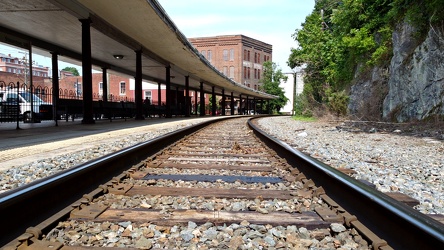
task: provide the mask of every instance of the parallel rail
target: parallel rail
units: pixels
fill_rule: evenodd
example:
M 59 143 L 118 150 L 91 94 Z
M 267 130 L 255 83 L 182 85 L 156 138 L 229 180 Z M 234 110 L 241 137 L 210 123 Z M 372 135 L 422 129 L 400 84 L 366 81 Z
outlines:
M 250 120 L 249 124 L 257 136 L 267 143 L 268 146 L 276 151 L 282 157 L 286 159 L 292 165 L 296 166 L 309 178 L 313 179 L 317 185 L 323 187 L 327 195 L 331 197 L 338 205 L 357 217 L 355 218 L 351 217 L 347 224 L 353 225 L 353 221 L 357 219 L 374 233 L 389 243 L 389 245 L 396 249 L 444 249 L 444 226 L 443 224 L 384 194 L 362 183 L 323 163 L 296 150 L 284 142 L 270 136 L 256 126 Z
M 318 161 L 299 152 L 283 142 L 269 136 L 255 126 L 253 121 L 249 121 L 249 125 L 257 136 L 273 149 L 291 165 L 297 167 L 305 176 L 323 189 L 319 195 L 335 210 L 342 215 L 347 225 L 355 228 L 372 241 L 373 249 L 390 249 L 384 241 L 391 247 L 397 249 L 444 249 L 444 225 L 385 195 L 370 188 L 365 185 Z M 209 121 L 192 127 L 182 129 L 103 157 L 14 190 L 0 194 L 0 213 L 3 218 L 0 230 L 0 246 L 4 245 L 21 236 L 28 227 L 34 227 L 26 233 L 37 235 L 39 230 L 43 231 L 55 226 L 60 218 L 67 218 L 72 209 L 71 204 L 82 203 L 84 199 L 78 194 L 88 194 L 100 193 L 104 189 L 96 187 L 114 178 L 116 180 L 127 174 L 122 172 L 166 147 L 215 121 Z M 53 190 L 63 190 L 62 194 Z
M 78 194 L 85 194 L 91 192 L 100 185 L 108 181 L 143 160 L 148 156 L 156 153 L 163 148 L 204 127 L 215 122 L 213 119 L 199 124 L 178 130 L 150 140 L 88 162 L 31 183 L 10 191 L 0 194 L 0 213 L 2 224 L 0 227 L 0 246 L 4 245 L 21 234 L 29 227 L 44 222 L 44 218 L 49 218 L 55 213 L 75 202 L 80 198 Z M 228 116 L 227 119 L 233 119 Z M 63 189 L 63 193 L 59 192 Z

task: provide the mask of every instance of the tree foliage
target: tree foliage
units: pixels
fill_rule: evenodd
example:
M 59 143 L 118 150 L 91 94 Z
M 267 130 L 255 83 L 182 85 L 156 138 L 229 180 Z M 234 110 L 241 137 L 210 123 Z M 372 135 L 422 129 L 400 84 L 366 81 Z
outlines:
M 61 70 L 66 71 L 73 73 L 74 76 L 78 76 L 80 75 L 77 69 L 78 68 L 72 67 L 65 67 L 65 68 Z
M 368 67 L 379 66 L 387 66 L 392 55 L 392 33 L 397 23 L 409 20 L 423 35 L 432 25 L 442 23 L 444 19 L 444 13 L 442 9 L 444 5 L 444 0 L 318 0 L 312 13 L 308 16 L 300 29 L 295 31 L 292 36 L 297 42 L 299 46 L 292 49 L 287 64 L 292 68 L 306 64 L 304 83 L 304 94 L 307 100 L 319 104 L 327 104 L 334 112 L 338 112 L 338 107 L 344 107 L 348 101 L 345 91 L 349 88 L 353 81 L 354 77 L 365 71 Z
M 288 77 L 283 74 L 281 69 L 278 69 L 276 64 L 267 60 L 263 65 L 263 77 L 261 80 L 262 86 L 261 84 L 260 90 L 266 93 L 273 95 L 278 96 L 278 98 L 269 101 L 269 106 L 267 109 L 275 112 L 279 112 L 280 108 L 282 108 L 288 102 L 288 98 L 285 95 L 284 89 L 280 87 L 281 80 L 285 82 L 287 81 Z

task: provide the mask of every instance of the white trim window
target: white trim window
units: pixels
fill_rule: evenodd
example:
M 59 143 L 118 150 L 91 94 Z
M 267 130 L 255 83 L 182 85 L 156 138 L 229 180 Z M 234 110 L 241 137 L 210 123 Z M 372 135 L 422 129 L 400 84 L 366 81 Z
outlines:
M 125 95 L 126 93 L 126 83 L 123 81 L 120 82 L 119 94 L 121 95 Z

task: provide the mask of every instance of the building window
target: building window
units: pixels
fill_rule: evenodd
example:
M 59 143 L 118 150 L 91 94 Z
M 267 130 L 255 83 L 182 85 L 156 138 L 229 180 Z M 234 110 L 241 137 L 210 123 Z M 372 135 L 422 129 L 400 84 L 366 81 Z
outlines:
M 228 76 L 228 70 L 227 66 L 224 66 L 223 69 L 223 74 L 226 76 Z
M 234 79 L 234 66 L 230 66 L 229 77 L 232 79 Z
M 264 63 L 266 60 L 266 55 L 264 55 Z
M 207 60 L 211 62 L 212 58 L 212 52 L 213 51 L 209 50 L 208 50 L 207 54 L 208 52 L 207 56 Z
M 254 69 L 254 79 L 257 79 L 257 69 Z
M 257 59 L 257 63 L 260 63 L 260 53 L 258 53 Z
M 247 68 L 248 67 L 244 66 L 244 72 L 243 76 L 244 74 L 244 79 L 247 79 Z
M 228 50 L 224 49 L 223 52 L 223 59 L 224 61 L 228 61 Z
M 230 49 L 230 61 L 234 61 L 234 49 L 232 49 L 234 48 Z
M 147 97 L 150 101 L 151 104 L 152 98 L 152 92 L 150 91 L 144 91 L 145 93 L 145 100 Z
M 261 76 L 261 72 L 259 68 L 258 70 L 258 79 L 262 79 L 261 78 L 260 74 Z
M 255 51 L 254 59 L 254 63 L 257 63 L 257 53 Z
M 248 79 L 250 79 L 250 73 L 251 69 L 252 68 L 248 67 L 248 73 L 247 71 L 248 75 Z
M 99 82 L 99 90 L 98 91 L 100 96 L 104 95 L 103 94 L 103 82 Z
M 247 54 L 247 61 L 250 61 L 250 52 L 248 49 Z
M 244 49 L 244 61 L 247 61 L 247 51 L 248 50 Z
M 125 82 L 120 82 L 120 95 L 125 95 L 126 90 L 126 86 Z
M 206 58 L 206 51 L 204 50 L 202 50 L 201 53 L 203 56 L 204 57 Z

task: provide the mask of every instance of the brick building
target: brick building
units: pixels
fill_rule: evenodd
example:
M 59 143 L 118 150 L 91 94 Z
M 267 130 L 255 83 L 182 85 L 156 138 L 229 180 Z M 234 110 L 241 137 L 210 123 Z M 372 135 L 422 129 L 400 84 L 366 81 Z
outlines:
M 23 76 L 28 73 L 29 69 L 27 58 L 22 58 L 14 57 L 9 54 L 8 55 L 0 53 L 0 72 L 6 72 L 14 74 L 16 74 L 18 77 Z M 44 78 L 49 76 L 49 67 L 47 67 L 33 63 L 32 69 L 32 73 L 33 77 L 40 77 Z
M 193 38 L 189 38 L 189 40 L 193 45 L 214 67 L 233 80 L 238 83 L 244 84 L 246 86 L 258 90 L 263 72 L 263 62 L 272 60 L 272 45 L 266 43 L 243 35 L 228 35 L 224 36 L 205 37 Z

